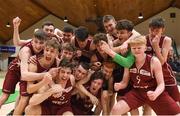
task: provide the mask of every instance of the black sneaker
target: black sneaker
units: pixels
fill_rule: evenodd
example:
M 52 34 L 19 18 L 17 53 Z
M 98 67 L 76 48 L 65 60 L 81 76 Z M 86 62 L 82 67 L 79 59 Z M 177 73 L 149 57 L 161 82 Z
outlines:
M 14 109 L 10 111 L 7 115 L 8 116 L 12 116 L 14 111 Z

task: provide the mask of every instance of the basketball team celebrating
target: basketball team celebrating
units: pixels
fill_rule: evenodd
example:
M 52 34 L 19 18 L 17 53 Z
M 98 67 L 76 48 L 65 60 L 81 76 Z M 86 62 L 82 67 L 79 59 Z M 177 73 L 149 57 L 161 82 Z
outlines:
M 18 17 L 13 19 L 14 32 L 13 33 L 13 42 L 15 46 L 21 46 L 17 56 L 9 65 L 3 84 L 2 94 L 0 97 L 0 107 L 6 102 L 10 95 L 15 92 L 16 84 L 19 83 L 19 97 L 17 98 L 13 113 L 13 115 L 21 115 L 25 113 L 25 115 L 99 115 L 102 111 L 102 115 L 118 115 L 130 113 L 132 115 L 139 115 L 139 107 L 143 107 L 143 115 L 152 115 L 152 110 L 158 115 L 180 115 L 180 105 L 179 107 L 180 96 L 175 77 L 170 66 L 167 62 L 168 57 L 168 53 L 172 45 L 172 39 L 164 34 L 165 28 L 164 19 L 160 18 L 153 18 L 149 23 L 149 34 L 143 36 L 133 29 L 135 25 L 130 21 L 125 19 L 116 21 L 114 17 L 110 15 L 105 15 L 103 18 L 103 23 L 106 33 L 96 33 L 94 36 L 90 35 L 87 28 L 82 26 L 78 27 L 74 31 L 73 27 L 65 26 L 62 31 L 56 28 L 55 27 L 52 22 L 47 21 L 43 23 L 41 28 L 35 30 L 31 39 L 25 40 L 20 39 L 19 32 L 19 27 L 22 20 Z

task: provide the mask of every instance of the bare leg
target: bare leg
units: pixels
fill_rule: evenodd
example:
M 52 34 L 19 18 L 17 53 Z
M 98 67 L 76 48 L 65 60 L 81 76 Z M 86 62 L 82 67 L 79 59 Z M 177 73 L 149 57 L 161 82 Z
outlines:
M 23 113 L 25 108 L 28 104 L 29 98 L 28 96 L 20 96 L 20 98 L 19 102 L 14 111 L 13 115 L 22 115 L 22 113 Z
M 180 113 L 179 113 L 174 116 L 180 116 Z
M 69 111 L 67 111 L 63 113 L 62 116 L 73 116 L 73 113 Z
M 139 110 L 137 109 L 133 110 L 131 110 L 130 113 L 132 116 L 139 116 Z
M 28 105 L 25 109 L 25 115 L 41 115 L 42 114 L 41 107 L 40 105 L 36 105 L 32 106 L 33 105 Z
M 150 115 L 148 116 L 152 115 L 152 108 L 150 106 L 146 105 L 144 105 L 143 108 L 143 115 Z
M 117 98 L 116 96 L 117 101 L 120 101 L 122 96 L 118 95 L 117 94 Z M 127 112 L 121 115 L 125 116 L 128 116 L 128 112 Z
M 109 98 L 108 91 L 104 90 L 102 93 L 101 100 L 103 112 L 103 115 L 109 115 L 110 111 L 109 106 L 110 105 L 109 102 Z
M 2 94 L 0 98 L 0 109 L 2 105 L 6 102 L 9 97 L 10 94 L 9 94 L 2 92 Z
M 100 104 L 98 104 L 95 109 L 94 114 L 96 115 L 100 115 L 102 109 L 102 105 Z
M 18 95 L 17 99 L 16 97 L 15 107 L 18 105 L 20 99 L 20 95 Z M 16 108 L 14 108 L 14 109 L 15 109 Z
M 111 111 L 111 115 L 120 115 L 125 113 L 129 111 L 130 109 L 130 108 L 127 103 L 123 100 L 121 100 L 117 102 L 118 103 L 114 105 Z
M 180 102 L 175 102 L 179 105 L 177 106 L 180 106 Z
M 111 110 L 115 103 L 116 99 L 116 94 L 118 93 L 113 93 L 111 97 L 110 98 L 110 110 Z
M 13 109 L 6 115 L 13 115 L 14 111 L 14 110 L 18 104 L 19 103 L 20 95 L 18 95 L 15 102 L 14 109 Z

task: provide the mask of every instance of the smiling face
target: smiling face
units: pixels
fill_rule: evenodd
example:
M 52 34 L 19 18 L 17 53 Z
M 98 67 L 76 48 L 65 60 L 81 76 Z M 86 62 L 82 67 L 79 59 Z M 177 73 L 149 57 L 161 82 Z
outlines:
M 115 34 L 116 30 L 115 26 L 116 28 L 116 21 L 112 19 L 106 22 L 104 22 L 104 27 L 107 33 L 109 33 L 111 35 Z
M 131 34 L 132 33 L 127 30 L 123 29 L 124 30 L 117 30 L 117 32 L 119 40 L 127 40 L 130 36 Z
M 61 67 L 59 71 L 59 78 L 60 80 L 64 80 L 64 81 L 69 79 L 71 75 L 72 71 L 73 70 L 69 67 Z
M 43 50 L 45 45 L 45 41 L 41 40 L 38 39 L 34 37 L 32 40 L 32 46 L 35 53 L 39 53 Z
M 76 82 L 77 81 L 78 81 L 86 77 L 88 73 L 89 72 L 85 69 L 80 65 L 79 65 L 77 69 L 76 69 L 74 74 Z
M 73 38 L 73 33 L 69 32 L 63 32 L 63 41 L 66 42 L 71 42 L 72 36 Z
M 51 37 L 54 33 L 54 29 L 55 29 L 53 25 L 46 25 L 43 27 L 43 31 L 49 36 L 47 37 Z
M 72 60 L 72 59 L 74 55 L 75 54 L 71 51 L 67 50 L 64 50 L 66 49 L 62 50 L 61 54 L 63 59 L 65 58 L 66 59 L 69 61 Z
M 105 75 L 105 76 L 109 78 L 112 77 L 113 67 L 111 67 L 111 68 L 104 65 L 103 64 L 103 69 L 102 67 L 103 72 Z

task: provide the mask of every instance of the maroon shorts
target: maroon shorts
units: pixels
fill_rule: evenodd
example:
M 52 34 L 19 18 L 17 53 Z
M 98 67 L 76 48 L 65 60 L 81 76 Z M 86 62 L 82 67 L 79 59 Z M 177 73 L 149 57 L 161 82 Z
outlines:
M 123 96 L 131 90 L 132 87 L 129 83 L 128 86 L 124 89 L 120 90 L 117 92 L 117 96 Z
M 20 87 L 20 95 L 23 96 L 31 96 L 31 94 L 28 94 L 27 89 L 27 82 L 25 81 L 20 81 L 19 85 Z
M 123 97 L 121 99 L 125 100 L 125 101 L 129 106 L 132 109 L 136 109 L 141 106 L 145 104 L 147 104 L 154 110 L 157 115 L 174 115 L 180 113 L 180 108 L 177 104 L 167 93 L 168 92 L 164 92 L 160 95 L 159 96 L 155 101 L 150 101 L 147 95 L 147 91 L 145 91 L 141 89 L 134 89 L 129 92 Z
M 8 70 L 9 71 L 7 71 L 3 85 L 3 89 L 2 90 L 4 93 L 11 94 L 15 92 L 15 89 L 16 85 L 20 80 L 20 71 L 19 67 L 13 66 L 12 68 L 11 63 Z
M 180 101 L 180 95 L 177 85 L 173 86 L 165 86 L 165 91 L 167 91 L 170 97 L 174 98 L 172 99 L 175 100 L 176 102 L 179 101 Z
M 45 101 L 45 103 L 44 101 L 41 105 L 41 112 L 42 114 L 40 115 L 62 115 L 63 113 L 68 111 L 72 112 L 71 104 L 70 103 L 62 105 L 56 105 Z
M 15 91 L 16 85 L 19 81 L 20 82 L 19 86 L 20 86 L 20 95 L 25 96 L 29 96 L 29 94 L 27 92 L 27 82 L 21 81 L 20 81 L 20 77 L 21 77 L 19 64 L 17 59 L 13 60 L 10 64 L 8 68 L 8 71 L 7 71 L 3 85 L 3 87 L 2 91 L 5 93 L 9 94 L 13 94 Z
M 72 106 L 73 114 L 76 115 L 93 115 L 95 113 L 91 111 L 91 109 L 87 111 L 84 111 L 84 109 L 79 108 L 75 106 Z
M 71 101 L 72 106 L 71 104 L 72 108 L 72 110 L 74 115 L 91 115 L 95 113 L 91 111 L 92 107 L 85 107 L 84 105 L 76 103 L 79 101 L 75 101 L 73 104 Z M 72 100 L 72 99 L 71 98 L 71 100 Z

